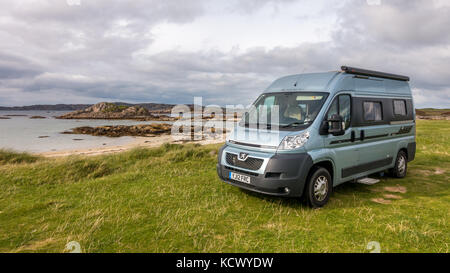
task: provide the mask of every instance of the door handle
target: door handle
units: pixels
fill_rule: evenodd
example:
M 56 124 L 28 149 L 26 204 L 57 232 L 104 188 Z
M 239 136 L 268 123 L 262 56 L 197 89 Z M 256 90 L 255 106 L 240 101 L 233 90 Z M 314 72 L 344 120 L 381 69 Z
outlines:
M 364 141 L 365 136 L 365 132 L 366 131 L 362 130 L 360 132 L 360 140 L 363 141 Z

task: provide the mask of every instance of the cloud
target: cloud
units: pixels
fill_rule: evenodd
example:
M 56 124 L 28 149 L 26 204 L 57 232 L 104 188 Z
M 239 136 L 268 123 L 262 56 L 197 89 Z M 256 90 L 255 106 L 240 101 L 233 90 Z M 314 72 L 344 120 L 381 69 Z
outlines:
M 193 96 L 203 96 L 206 104 L 248 104 L 276 78 L 289 74 L 337 70 L 343 64 L 410 75 L 417 106 L 450 107 L 450 34 L 446 29 L 450 22 L 450 6 L 441 1 L 381 1 L 381 5 L 369 5 L 363 0 L 337 1 L 311 9 L 310 15 L 286 21 L 286 11 L 300 9 L 307 14 L 308 7 L 318 2 L 285 0 L 209 2 L 205 0 L 189 1 L 82 1 L 80 6 L 69 6 L 63 1 L 28 1 L 0 2 L 0 105 L 47 103 L 93 103 L 101 100 L 139 102 L 193 103 Z M 299 29 L 298 37 L 301 42 L 295 43 L 297 37 L 283 37 L 292 42 L 287 45 L 281 41 L 270 47 L 263 43 L 251 47 L 241 44 L 227 50 L 214 45 L 185 50 L 174 47 L 164 48 L 157 51 L 148 50 L 158 38 L 154 31 L 159 24 L 191 25 L 201 18 L 217 19 L 222 12 L 231 15 L 223 29 L 239 29 L 230 18 L 244 18 L 257 27 L 262 14 L 271 14 L 263 20 L 273 20 L 287 29 Z M 200 37 L 173 38 L 173 44 L 183 44 L 185 39 L 216 40 L 207 35 L 219 37 L 222 30 L 214 29 Z M 307 40 L 301 27 L 312 22 L 317 26 L 316 34 L 323 38 Z
M 339 12 L 346 15 L 340 17 L 341 24 L 350 35 L 355 35 L 367 42 L 376 43 L 380 43 L 398 48 L 414 48 L 425 46 L 447 45 L 450 41 L 450 35 L 448 34 L 447 27 L 450 23 L 450 6 L 440 6 L 434 1 L 421 1 L 401 0 L 381 1 L 381 5 L 364 5 L 361 0 L 353 0 Z

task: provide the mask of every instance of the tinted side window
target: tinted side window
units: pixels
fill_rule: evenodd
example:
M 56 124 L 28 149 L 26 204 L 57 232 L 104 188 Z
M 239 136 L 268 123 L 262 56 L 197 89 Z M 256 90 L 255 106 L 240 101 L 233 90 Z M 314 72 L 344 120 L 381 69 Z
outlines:
M 339 114 L 343 117 L 345 125 L 345 129 L 349 128 L 350 124 L 351 116 L 351 100 L 349 95 L 340 95 L 339 98 Z
M 393 101 L 394 105 L 394 115 L 397 115 L 406 116 L 406 102 L 403 100 L 395 100 Z
M 369 121 L 379 121 L 383 120 L 382 113 L 382 107 L 381 102 L 364 102 L 363 106 L 364 112 L 364 120 Z
M 337 114 L 338 114 L 338 102 L 337 98 L 335 98 L 331 106 L 328 111 L 327 118 L 327 119 L 331 119 L 332 115 Z
M 328 111 L 327 118 L 330 119 L 333 114 L 338 114 L 343 117 L 345 125 L 345 129 L 349 128 L 351 119 L 351 100 L 350 95 L 339 95 L 339 96 L 335 98 L 333 102 Z

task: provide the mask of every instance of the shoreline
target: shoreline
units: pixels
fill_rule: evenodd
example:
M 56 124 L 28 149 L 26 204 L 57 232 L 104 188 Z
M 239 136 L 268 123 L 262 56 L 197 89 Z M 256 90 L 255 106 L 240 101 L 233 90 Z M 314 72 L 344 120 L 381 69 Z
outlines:
M 202 145 L 222 143 L 226 141 L 222 138 L 214 139 L 207 139 L 196 141 L 189 141 L 177 140 L 173 139 L 171 135 L 159 135 L 161 136 L 149 137 L 134 137 L 134 141 L 121 145 L 105 147 L 99 147 L 83 149 L 62 150 L 56 151 L 45 152 L 37 153 L 32 154 L 50 158 L 55 157 L 62 157 L 75 155 L 92 156 L 100 155 L 117 153 L 130 150 L 136 148 L 155 148 L 160 146 L 166 143 L 175 144 L 185 144 L 196 143 Z

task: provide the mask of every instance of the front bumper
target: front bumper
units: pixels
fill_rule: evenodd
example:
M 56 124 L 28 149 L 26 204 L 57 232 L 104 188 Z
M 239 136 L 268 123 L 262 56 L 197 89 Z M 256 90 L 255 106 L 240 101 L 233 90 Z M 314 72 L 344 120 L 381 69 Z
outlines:
M 226 183 L 248 190 L 274 196 L 297 197 L 302 196 L 308 173 L 313 164 L 311 157 L 307 153 L 289 154 L 275 154 L 267 159 L 267 163 L 263 165 L 264 169 L 256 171 L 245 170 L 228 165 L 226 162 L 222 162 L 223 158 L 223 153 L 227 151 L 227 145 L 224 145 L 219 151 L 217 168 L 217 172 L 220 179 Z M 229 179 L 229 172 L 233 172 L 250 176 L 251 178 L 251 184 L 247 184 Z

